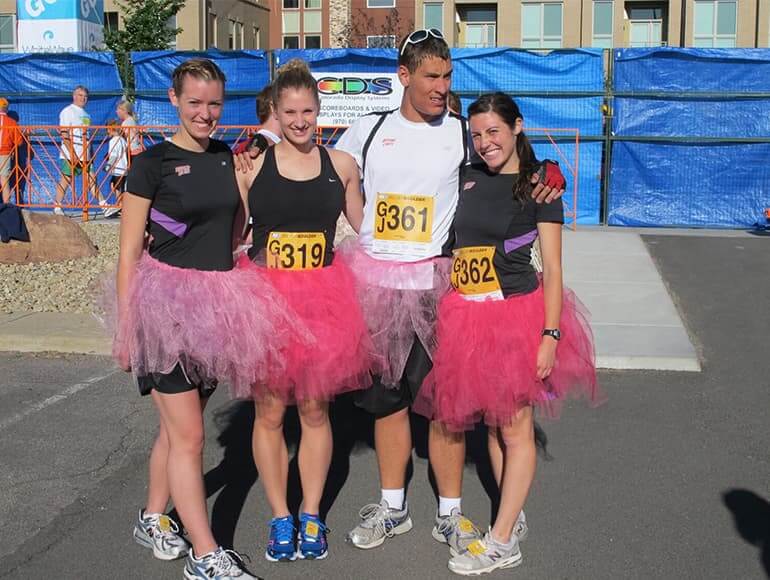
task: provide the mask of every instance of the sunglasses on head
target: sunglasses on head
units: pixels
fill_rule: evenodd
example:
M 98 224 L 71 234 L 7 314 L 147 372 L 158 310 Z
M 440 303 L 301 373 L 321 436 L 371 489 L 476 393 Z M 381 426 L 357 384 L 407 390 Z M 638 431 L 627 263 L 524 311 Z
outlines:
M 415 45 L 425 41 L 431 36 L 440 40 L 444 40 L 442 32 L 434 27 L 429 29 L 423 29 L 412 32 L 407 38 L 400 50 L 399 56 L 402 56 L 405 50 L 408 45 Z

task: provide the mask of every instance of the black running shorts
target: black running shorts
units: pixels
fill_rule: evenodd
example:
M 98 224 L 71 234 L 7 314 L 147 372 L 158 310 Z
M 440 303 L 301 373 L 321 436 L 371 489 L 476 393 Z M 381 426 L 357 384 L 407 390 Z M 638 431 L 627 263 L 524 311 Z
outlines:
M 432 362 L 422 343 L 415 337 L 402 377 L 398 386 L 386 386 L 381 383 L 379 376 L 373 376 L 373 383 L 371 387 L 357 392 L 355 401 L 357 406 L 379 418 L 388 416 L 412 405 L 424 380 L 432 368 Z

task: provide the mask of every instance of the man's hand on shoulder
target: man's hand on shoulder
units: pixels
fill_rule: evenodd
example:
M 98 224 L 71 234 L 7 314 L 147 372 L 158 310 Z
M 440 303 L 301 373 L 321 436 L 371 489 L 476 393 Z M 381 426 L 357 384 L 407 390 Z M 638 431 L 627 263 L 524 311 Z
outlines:
M 531 175 L 531 182 L 534 186 L 531 196 L 538 203 L 549 203 L 562 197 L 564 193 L 566 184 L 566 180 L 557 162 L 546 159 L 539 166 L 535 172 Z

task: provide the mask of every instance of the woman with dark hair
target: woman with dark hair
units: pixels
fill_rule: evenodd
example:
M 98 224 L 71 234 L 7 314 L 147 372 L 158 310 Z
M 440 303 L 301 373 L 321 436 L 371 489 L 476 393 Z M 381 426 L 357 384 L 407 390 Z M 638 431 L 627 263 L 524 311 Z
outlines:
M 522 559 L 514 529 L 534 476 L 536 460 L 533 412 L 535 407 L 552 417 L 567 396 L 582 394 L 595 401 L 597 396 L 593 341 L 585 310 L 573 293 L 562 286 L 561 231 L 564 210 L 560 198 L 549 205 L 538 205 L 531 197 L 531 176 L 537 162 L 532 147 L 522 130 L 523 118 L 513 99 L 502 93 L 483 95 L 468 108 L 473 144 L 483 163 L 474 165 L 466 172 L 454 222 L 456 236 L 451 278 L 453 290 L 441 300 L 438 316 L 438 345 L 434 358 L 434 366 L 418 396 L 414 409 L 456 431 L 471 429 L 482 418 L 489 427 L 488 447 L 501 495 L 499 513 L 488 534 L 449 560 L 449 570 L 462 575 L 475 575 L 518 565 Z M 531 246 L 539 236 L 544 267 L 541 278 L 530 265 Z

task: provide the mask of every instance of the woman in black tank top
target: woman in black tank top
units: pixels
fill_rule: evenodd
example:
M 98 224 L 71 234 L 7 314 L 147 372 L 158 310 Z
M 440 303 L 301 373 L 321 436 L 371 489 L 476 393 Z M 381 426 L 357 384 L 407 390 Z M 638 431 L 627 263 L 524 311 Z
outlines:
M 465 175 L 454 223 L 456 236 L 451 280 L 454 290 L 443 298 L 438 310 L 437 343 L 433 369 L 425 381 L 413 408 L 455 431 L 470 429 L 481 419 L 489 426 L 489 452 L 500 491 L 500 508 L 488 534 L 464 554 L 455 555 L 449 562 L 449 569 L 459 574 L 480 574 L 521 563 L 518 541 L 526 529 L 522 509 L 534 477 L 536 460 L 533 412 L 536 407 L 550 416 L 558 411 L 560 402 L 569 396 L 583 395 L 596 403 L 597 394 L 593 341 L 586 311 L 575 295 L 562 285 L 561 256 L 561 230 L 563 219 L 561 204 L 539 205 L 531 198 L 530 176 L 535 162 L 534 152 L 522 129 L 522 117 L 516 104 L 503 92 L 482 96 L 469 107 L 469 120 L 474 146 L 484 163 L 470 168 Z M 530 248 L 537 236 L 541 239 L 544 272 L 539 277 L 530 265 Z
M 333 252 L 337 220 L 343 211 L 356 232 L 361 224 L 363 209 L 357 165 L 350 155 L 315 145 L 316 120 L 320 105 L 315 81 L 303 61 L 291 61 L 279 72 L 273 84 L 273 108 L 285 138 L 256 159 L 251 170 L 238 174 L 241 193 L 246 197 L 252 220 L 253 247 L 238 261 L 241 268 L 267 277 L 285 300 L 294 319 L 307 331 L 285 350 L 270 370 L 268 383 L 256 383 L 244 376 L 235 394 L 254 398 L 256 411 L 253 436 L 254 458 L 273 513 L 266 552 L 267 560 L 319 559 L 327 556 L 326 529 L 318 511 L 332 452 L 332 440 L 327 403 L 341 392 L 359 389 L 370 383 L 371 343 L 354 290 L 352 274 Z M 298 453 L 303 499 L 298 534 L 286 501 L 288 456 L 282 428 L 286 406 L 297 404 L 302 430 Z

